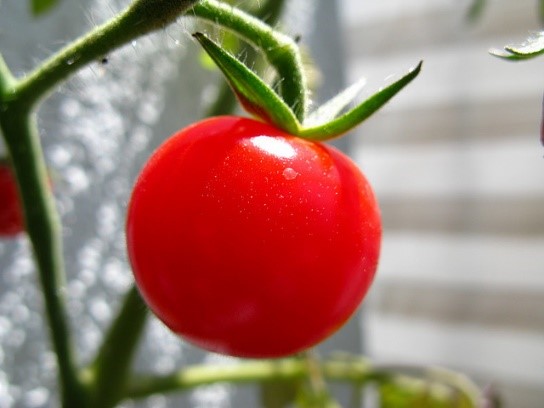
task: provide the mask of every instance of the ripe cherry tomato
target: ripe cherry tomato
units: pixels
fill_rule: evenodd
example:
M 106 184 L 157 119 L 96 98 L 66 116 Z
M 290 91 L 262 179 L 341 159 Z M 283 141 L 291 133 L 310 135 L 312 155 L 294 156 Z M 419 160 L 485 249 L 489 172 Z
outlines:
M 378 261 L 381 233 L 380 215 L 375 197 L 366 179 L 350 159 L 334 148 L 291 136 L 269 125 L 250 119 L 234 117 L 218 117 L 199 122 L 173 135 L 151 157 L 136 182 L 129 205 L 126 228 L 128 252 L 138 287 L 153 312 L 172 330 L 190 342 L 207 350 L 235 356 L 259 358 L 290 355 L 314 345 L 333 333 L 352 315 L 365 295 L 373 279 Z
M 5 164 L 0 164 L 0 236 L 9 237 L 14 236 L 20 233 L 24 230 L 24 225 L 21 205 L 15 180 L 11 168 Z

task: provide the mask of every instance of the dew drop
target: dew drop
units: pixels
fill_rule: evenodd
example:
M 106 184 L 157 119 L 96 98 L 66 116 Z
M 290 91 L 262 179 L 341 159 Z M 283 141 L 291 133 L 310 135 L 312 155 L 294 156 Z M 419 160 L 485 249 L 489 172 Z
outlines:
M 298 172 L 292 168 L 288 167 L 283 171 L 283 175 L 286 180 L 291 180 L 295 179 L 298 175 Z

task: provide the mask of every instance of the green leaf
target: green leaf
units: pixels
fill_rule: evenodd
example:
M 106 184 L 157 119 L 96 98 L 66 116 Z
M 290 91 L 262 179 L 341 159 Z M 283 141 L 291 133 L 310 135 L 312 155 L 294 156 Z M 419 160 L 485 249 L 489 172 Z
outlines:
M 253 114 L 270 123 L 292 134 L 298 134 L 300 129 L 300 124 L 292 111 L 284 101 L 263 81 L 252 71 L 246 66 L 229 53 L 216 44 L 202 33 L 195 33 L 193 36 L 197 39 L 204 49 L 221 70 L 244 108 L 251 114 Z
M 412 69 L 405 75 L 394 83 L 379 91 L 363 102 L 351 110 L 339 117 L 327 123 L 313 127 L 303 128 L 298 135 L 302 137 L 314 140 L 324 140 L 333 138 L 342 135 L 361 123 L 379 109 L 418 75 L 421 70 L 422 61 L 416 67 Z
M 41 15 L 53 8 L 58 2 L 58 0 L 31 0 L 31 10 L 33 15 L 36 16 Z
M 222 35 L 222 43 L 223 47 L 233 50 L 240 50 L 240 42 L 236 36 L 231 33 L 227 32 Z M 201 66 L 205 69 L 212 71 L 217 70 L 217 66 L 210 56 L 203 50 L 199 53 L 199 61 Z
M 486 0 L 473 0 L 473 1 L 467 13 L 467 17 L 470 22 L 474 22 L 480 18 L 482 14 L 486 4 Z
M 344 90 L 339 94 L 332 98 L 309 115 L 304 122 L 304 126 L 316 126 L 318 125 L 334 119 L 350 104 L 351 104 L 360 93 L 367 81 L 363 78 Z
M 221 70 L 245 110 L 267 122 L 293 135 L 316 141 L 328 140 L 340 136 L 358 125 L 386 103 L 417 76 L 421 69 L 422 62 L 397 81 L 378 92 L 352 109 L 342 113 L 346 108 L 357 96 L 365 84 L 364 80 L 359 81 L 316 110 L 302 126 L 293 111 L 288 105 L 277 93 L 242 62 L 201 33 L 197 33 L 193 36 L 199 41 L 203 48 Z
M 493 49 L 489 51 L 492 55 L 509 60 L 526 60 L 544 54 L 544 32 L 541 31 L 527 38 L 528 39 L 521 44 L 516 46 L 511 45 L 505 46 L 503 50 L 497 49 Z

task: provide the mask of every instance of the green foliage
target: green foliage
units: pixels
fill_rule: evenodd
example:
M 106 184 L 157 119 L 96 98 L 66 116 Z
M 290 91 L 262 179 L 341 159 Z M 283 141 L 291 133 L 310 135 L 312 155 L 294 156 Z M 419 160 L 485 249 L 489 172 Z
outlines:
M 222 71 L 244 108 L 251 113 L 261 117 L 265 117 L 266 120 L 289 132 L 294 134 L 298 132 L 299 125 L 296 118 L 291 110 L 279 96 L 252 71 L 230 54 L 212 41 L 202 33 L 197 33 L 193 35 L 200 43 L 204 49 Z
M 33 14 L 33 15 L 38 16 L 43 14 L 47 12 L 52 9 L 52 8 L 58 4 L 58 0 L 31 0 L 31 10 Z
M 250 113 L 296 136 L 313 140 L 327 140 L 340 136 L 357 126 L 380 108 L 415 78 L 421 70 L 422 62 L 394 83 L 380 90 L 358 105 L 344 113 L 344 109 L 355 99 L 364 84 L 363 80 L 345 90 L 318 109 L 309 117 L 309 121 L 303 117 L 299 120 L 292 109 L 283 99 L 283 95 L 279 95 L 250 69 L 228 52 L 200 32 L 193 35 L 220 69 L 244 108 Z
M 544 30 L 528 37 L 522 44 L 516 46 L 512 45 L 506 45 L 503 50 L 497 49 L 489 50 L 491 54 L 500 58 L 513 61 L 530 59 L 538 56 L 544 53 Z

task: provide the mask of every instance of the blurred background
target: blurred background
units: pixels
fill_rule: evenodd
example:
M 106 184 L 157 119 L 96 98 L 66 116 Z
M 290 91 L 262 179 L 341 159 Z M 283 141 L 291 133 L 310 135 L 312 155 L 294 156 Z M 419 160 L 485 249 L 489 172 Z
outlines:
M 423 73 L 376 115 L 338 144 L 355 158 L 372 183 L 382 206 L 384 227 L 382 258 L 375 284 L 360 313 L 345 328 L 320 348 L 324 354 L 336 349 L 364 353 L 381 363 L 439 365 L 463 371 L 483 385 L 492 383 L 505 398 L 507 407 L 526 408 L 541 407 L 544 395 L 544 152 L 539 140 L 544 74 L 544 58 L 512 64 L 490 56 L 487 49 L 521 41 L 532 31 L 540 29 L 537 0 L 488 0 L 479 18 L 470 22 L 466 14 L 472 2 L 448 0 L 289 0 L 283 29 L 294 36 L 301 35 L 322 75 L 314 96 L 320 102 L 361 77 L 368 78 L 368 95 L 424 59 Z M 163 31 L 137 41 L 80 72 L 43 105 L 39 113 L 39 124 L 64 228 L 67 271 L 67 295 L 78 348 L 85 362 L 91 358 L 132 277 L 126 261 L 123 230 L 125 205 L 134 179 L 152 150 L 175 130 L 201 117 L 222 83 L 216 72 L 203 69 L 199 62 L 199 50 L 189 37 L 193 24 L 184 18 Z M 41 301 L 25 237 L 15 240 L 0 240 L 0 408 L 56 406 L 54 358 L 48 350 L 47 333 L 41 319 Z M 13 72 L 21 75 L 67 42 L 109 18 L 128 4 L 128 0 L 92 0 L 62 1 L 59 7 L 44 17 L 32 19 L 24 1 L 4 0 L 0 5 L 0 49 Z M 185 364 L 202 362 L 237 363 L 232 359 L 204 353 L 179 341 L 152 318 L 137 361 L 137 369 L 166 374 Z M 129 407 L 255 407 L 255 389 L 215 385 L 178 397 L 154 397 Z
M 370 84 L 379 85 L 383 78 L 424 59 L 423 73 L 384 109 L 361 126 L 352 140 L 352 153 L 375 187 L 383 210 L 384 239 L 381 263 L 375 285 L 367 302 L 363 322 L 366 350 L 374 359 L 396 362 L 438 364 L 458 369 L 486 383 L 493 383 L 504 396 L 507 407 L 541 407 L 544 399 L 544 150 L 539 141 L 542 99 L 544 88 L 543 59 L 516 63 L 502 61 L 489 55 L 488 49 L 519 43 L 531 32 L 541 28 L 537 1 L 488 0 L 479 18 L 472 22 L 467 20 L 468 2 L 440 0 L 380 1 L 340 0 L 340 6 L 349 81 L 367 75 Z

